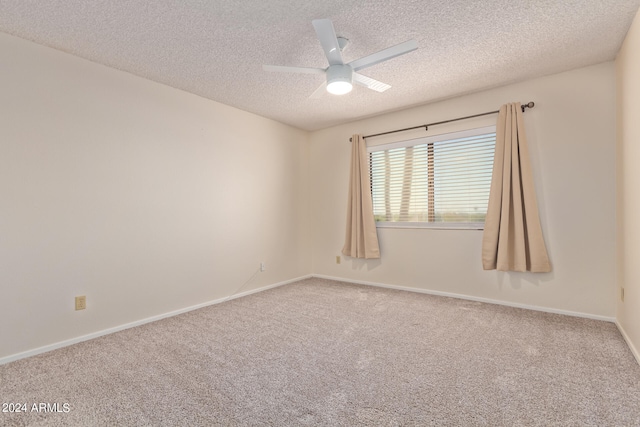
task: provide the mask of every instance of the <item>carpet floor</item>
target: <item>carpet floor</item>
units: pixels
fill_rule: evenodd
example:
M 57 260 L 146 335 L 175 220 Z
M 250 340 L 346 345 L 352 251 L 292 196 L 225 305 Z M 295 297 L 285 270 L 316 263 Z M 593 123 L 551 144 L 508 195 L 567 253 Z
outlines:
M 0 366 L 0 400 L 4 403 L 26 403 L 27 412 L 1 412 L 1 426 L 308 426 L 640 426 L 640 368 L 614 324 L 476 302 L 316 279 L 308 279 Z M 48 409 L 32 411 L 34 403 L 49 403 Z

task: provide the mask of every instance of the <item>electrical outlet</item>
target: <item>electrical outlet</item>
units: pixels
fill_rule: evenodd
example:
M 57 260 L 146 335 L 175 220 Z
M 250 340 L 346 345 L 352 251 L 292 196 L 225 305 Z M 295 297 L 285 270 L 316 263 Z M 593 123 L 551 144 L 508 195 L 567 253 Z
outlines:
M 75 297 L 75 310 L 82 310 L 86 309 L 86 296 L 79 296 Z
M 624 293 L 624 288 L 621 288 L 620 297 L 622 302 L 624 302 L 625 292 Z
M 262 272 L 266 271 L 266 264 L 264 261 L 260 263 L 260 271 Z
M 336 264 L 341 264 L 341 258 L 340 256 L 336 256 Z

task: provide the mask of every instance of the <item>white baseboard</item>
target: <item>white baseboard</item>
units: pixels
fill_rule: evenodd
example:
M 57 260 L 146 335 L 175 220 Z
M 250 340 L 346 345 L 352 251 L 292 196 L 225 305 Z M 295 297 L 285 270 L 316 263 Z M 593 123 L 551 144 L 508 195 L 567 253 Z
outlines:
M 382 283 L 348 279 L 323 275 L 313 274 L 313 277 L 337 281 L 398 290 L 441 296 L 481 302 L 531 310 L 571 316 L 611 322 L 615 322 L 615 317 L 611 317 L 571 311 L 543 307 L 523 304 L 466 295 L 446 292 L 394 285 L 390 285 Z
M 639 365 L 640 363 L 640 353 L 636 347 L 634 345 L 627 333 L 620 323 L 616 320 L 616 322 L 615 323 L 624 339 L 629 347 Z
M 92 333 L 51 344 L 34 349 L 11 355 L 0 358 L 0 365 L 40 354 L 71 345 L 103 336 L 166 318 L 220 303 L 257 293 L 312 277 L 311 275 L 306 275 L 244 292 L 236 294 L 188 307 L 154 316 Z

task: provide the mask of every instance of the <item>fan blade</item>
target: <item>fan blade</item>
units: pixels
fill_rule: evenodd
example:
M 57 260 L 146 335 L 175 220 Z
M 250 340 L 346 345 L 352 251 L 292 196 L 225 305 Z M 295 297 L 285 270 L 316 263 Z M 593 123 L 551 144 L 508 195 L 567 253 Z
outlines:
M 418 48 L 416 40 L 411 40 L 383 50 L 378 52 L 353 61 L 348 64 L 352 67 L 354 71 L 357 71 L 365 68 L 396 57 L 410 52 L 415 50 Z
M 295 73 L 318 74 L 325 74 L 325 69 L 315 68 L 299 67 L 283 66 L 267 65 L 263 65 L 263 70 L 273 72 L 290 72 Z
M 354 82 L 373 90 L 379 92 L 383 92 L 392 87 L 391 86 L 366 76 L 353 72 L 353 78 Z
M 330 65 L 340 65 L 344 64 L 336 34 L 331 20 L 327 19 L 320 19 L 318 20 L 313 20 L 312 23 L 315 29 L 318 38 L 322 46 L 328 61 Z
M 322 97 L 327 93 L 326 88 L 327 82 L 326 84 L 326 81 L 311 94 L 309 98 L 312 99 L 318 99 Z

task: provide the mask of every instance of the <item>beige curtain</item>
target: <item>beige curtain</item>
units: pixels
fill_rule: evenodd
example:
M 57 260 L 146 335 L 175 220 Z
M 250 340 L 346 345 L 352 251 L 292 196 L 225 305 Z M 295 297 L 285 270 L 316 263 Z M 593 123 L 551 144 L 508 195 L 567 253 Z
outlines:
M 488 208 L 483 236 L 482 253 L 483 268 L 486 270 L 546 272 L 552 271 L 548 257 L 541 229 L 533 180 L 523 122 L 523 116 L 520 103 L 511 103 L 502 106 L 499 112 L 496 131 L 496 145 L 493 172 Z
M 352 142 L 351 166 L 345 242 L 342 252 L 344 255 L 356 258 L 380 258 L 380 254 L 376 228 L 373 212 L 370 183 L 369 159 L 364 138 L 360 135 L 352 135 Z

